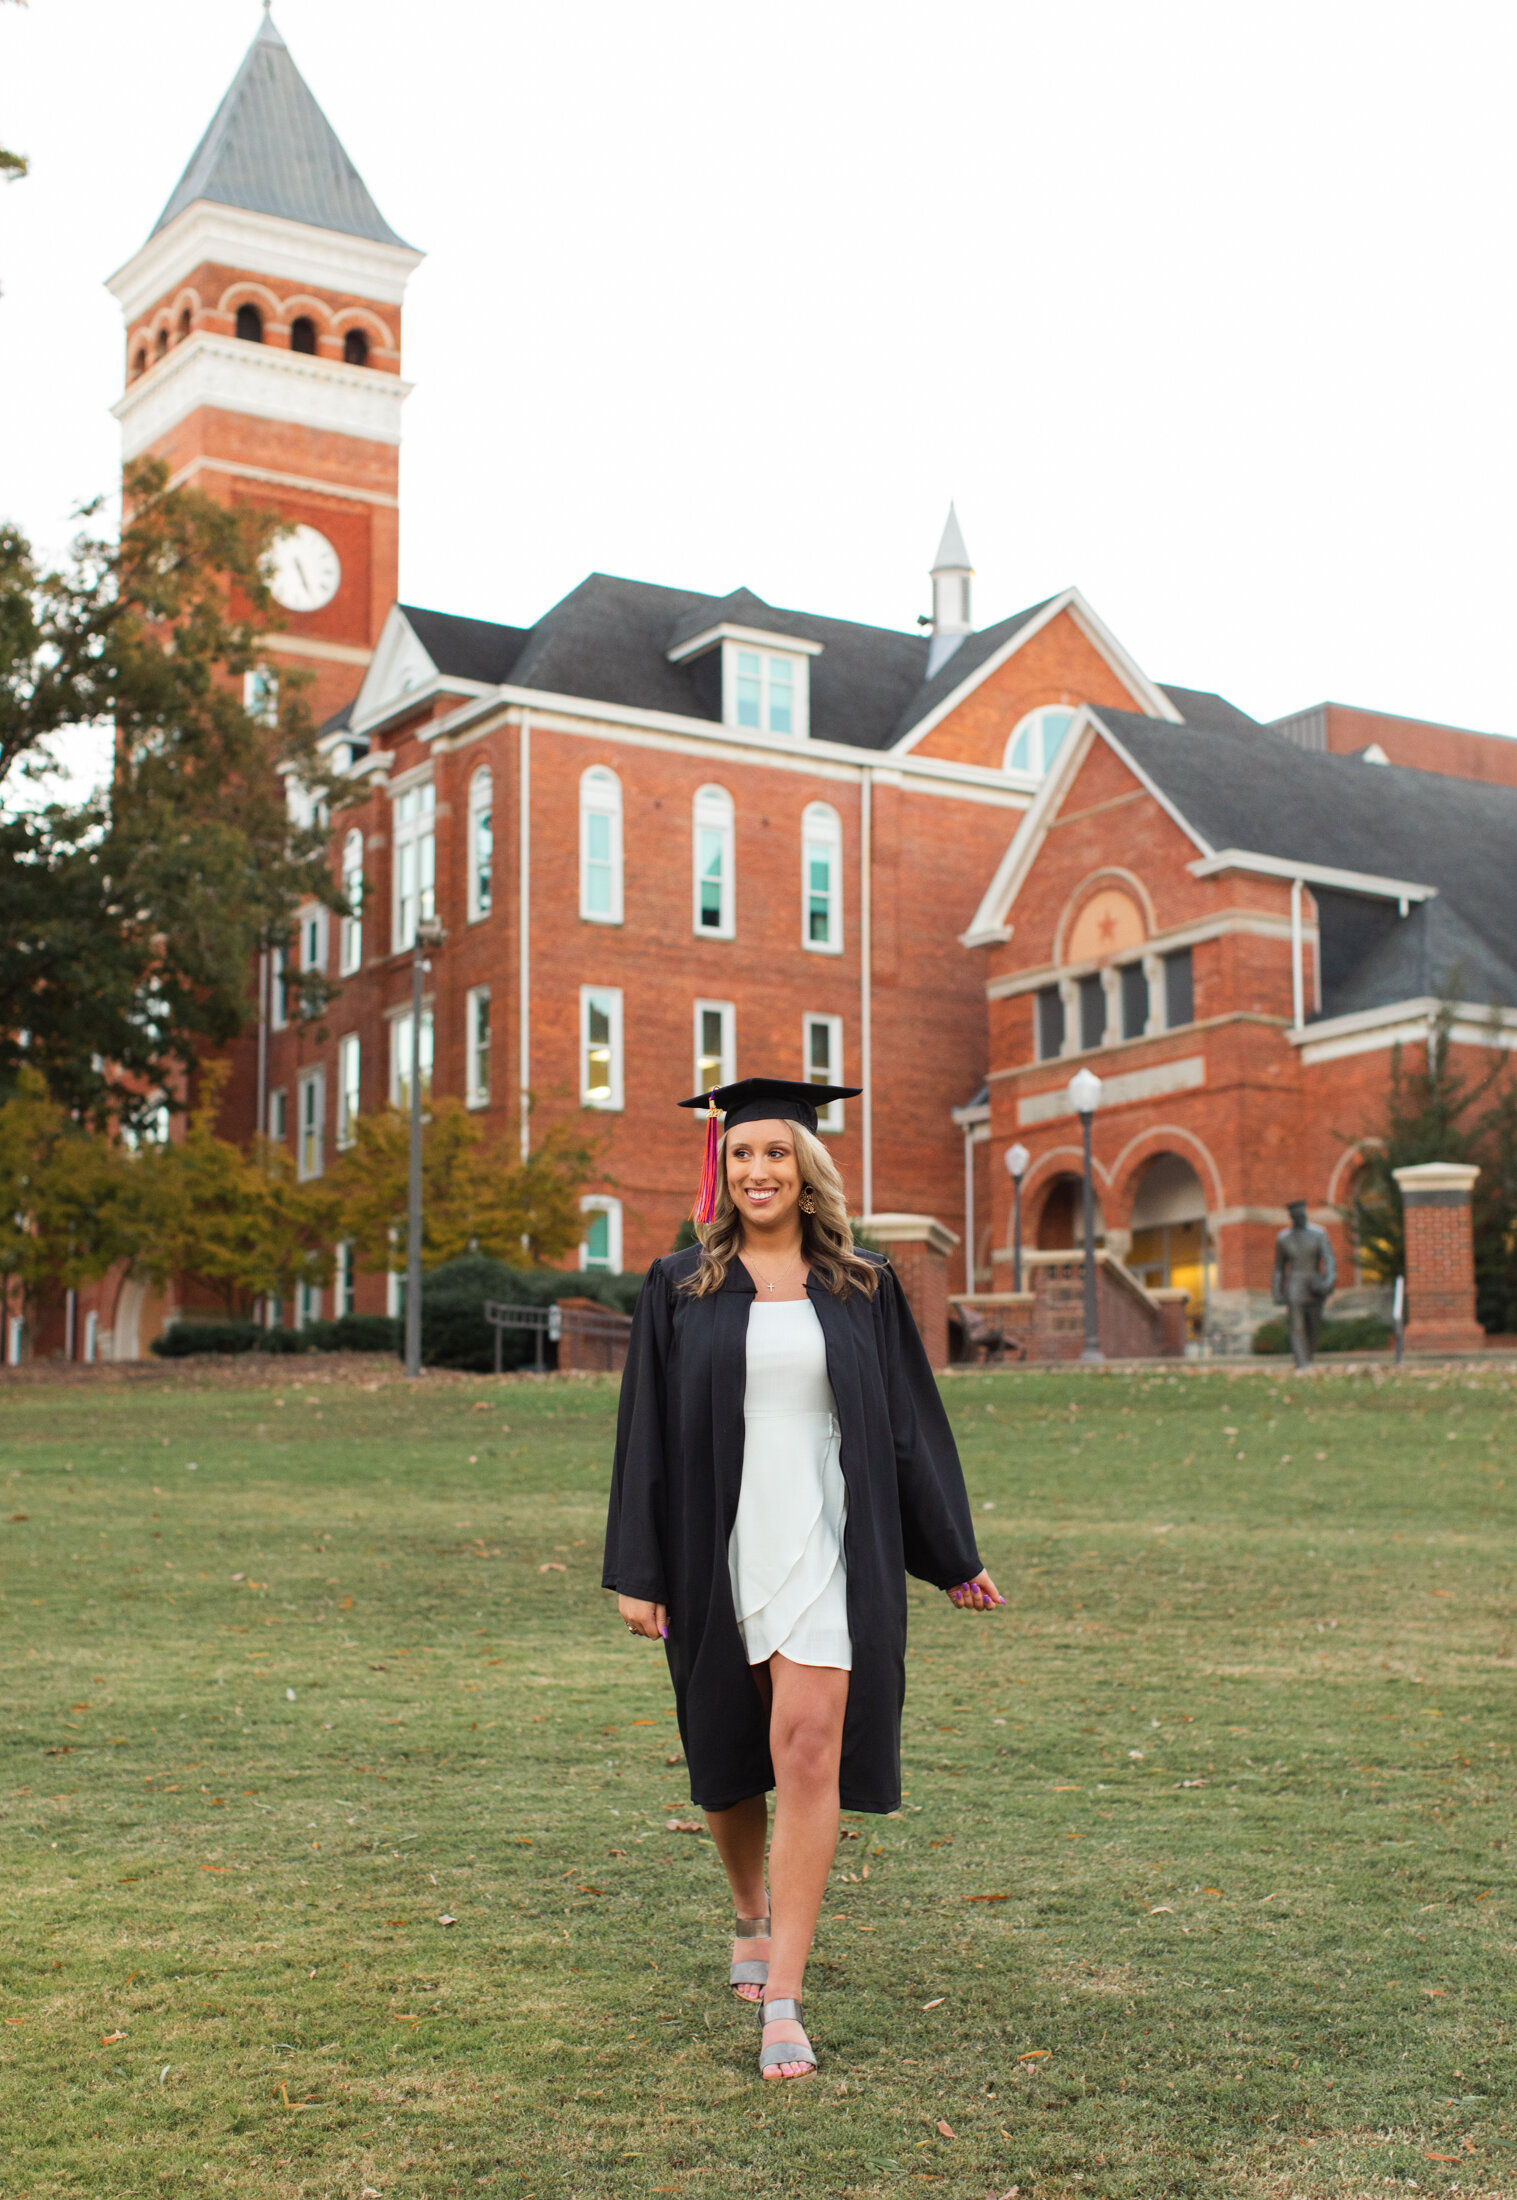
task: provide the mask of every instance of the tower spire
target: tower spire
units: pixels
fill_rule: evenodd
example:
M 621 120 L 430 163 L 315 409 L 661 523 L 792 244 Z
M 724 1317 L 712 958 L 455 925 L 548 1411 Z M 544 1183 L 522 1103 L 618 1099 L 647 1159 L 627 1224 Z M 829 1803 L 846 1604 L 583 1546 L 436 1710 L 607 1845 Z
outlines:
M 932 638 L 928 661 L 928 678 L 932 677 L 960 646 L 965 635 L 973 631 L 971 607 L 971 586 L 973 571 L 954 505 L 952 501 L 931 572 L 933 592 Z

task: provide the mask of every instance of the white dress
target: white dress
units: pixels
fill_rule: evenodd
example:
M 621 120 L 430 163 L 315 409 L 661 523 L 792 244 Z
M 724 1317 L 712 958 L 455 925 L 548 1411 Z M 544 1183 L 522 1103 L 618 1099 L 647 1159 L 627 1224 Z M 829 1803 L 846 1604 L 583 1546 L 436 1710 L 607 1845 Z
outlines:
M 736 1615 L 750 1665 L 762 1663 L 778 1650 L 795 1663 L 851 1669 L 843 1543 L 847 1492 L 840 1464 L 840 1430 L 828 1375 L 824 1334 L 810 1299 L 753 1305 L 747 1331 L 744 1462 L 739 1506 L 729 1542 L 729 1568 Z

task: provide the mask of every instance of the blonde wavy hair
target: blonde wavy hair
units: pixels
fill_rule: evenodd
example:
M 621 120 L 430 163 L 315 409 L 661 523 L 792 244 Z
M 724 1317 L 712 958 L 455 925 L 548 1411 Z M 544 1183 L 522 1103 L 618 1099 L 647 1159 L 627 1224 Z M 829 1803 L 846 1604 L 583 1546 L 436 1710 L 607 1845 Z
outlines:
M 801 1211 L 802 1250 L 811 1270 L 834 1295 L 845 1300 L 854 1288 L 871 1298 L 879 1287 L 879 1269 L 855 1250 L 843 1180 L 826 1146 L 799 1123 L 789 1122 L 804 1195 L 808 1190 L 814 1198 L 814 1212 Z M 742 1245 L 742 1219 L 735 1206 L 727 1181 L 724 1131 L 718 1146 L 718 1184 L 715 1216 L 709 1224 L 695 1224 L 700 1246 L 700 1264 L 681 1287 L 698 1297 L 719 1291 Z

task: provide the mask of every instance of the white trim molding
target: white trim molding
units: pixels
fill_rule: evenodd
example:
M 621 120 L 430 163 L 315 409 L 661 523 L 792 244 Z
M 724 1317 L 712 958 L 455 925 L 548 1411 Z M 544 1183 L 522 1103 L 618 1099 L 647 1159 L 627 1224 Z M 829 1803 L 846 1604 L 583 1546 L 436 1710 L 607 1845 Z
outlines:
M 1107 1109 L 1202 1088 L 1206 1082 L 1205 1056 L 1189 1056 L 1102 1078 L 1100 1107 L 1103 1115 Z M 1019 1096 L 1017 1106 L 1018 1128 L 1054 1121 L 1075 1114 L 1065 1083 L 1052 1089 Z
M 123 428 L 123 457 L 135 457 L 196 409 L 213 408 L 375 442 L 398 444 L 401 439 L 401 408 L 412 386 L 394 374 L 347 365 L 269 345 L 220 336 L 197 330 L 134 381 L 110 409 Z
M 730 641 L 787 655 L 816 656 L 823 652 L 824 645 L 817 642 L 723 622 L 714 625 L 666 652 L 669 662 L 679 664 L 707 651 L 721 642 Z
M 1346 891 L 1407 904 L 1435 898 L 1439 889 L 1425 884 L 1260 854 L 1233 847 L 1208 854 L 1186 865 L 1196 878 L 1206 878 L 1233 871 Z
M 1304 1067 L 1405 1044 L 1425 1043 L 1443 1005 L 1435 996 L 1422 996 L 1318 1021 L 1283 1033 L 1298 1050 Z M 1517 1051 L 1517 1011 L 1476 1003 L 1456 1003 L 1449 1037 L 1456 1043 Z
M 238 269 L 394 306 L 401 303 L 407 282 L 426 255 L 412 248 L 321 229 L 305 223 L 198 199 L 148 241 L 105 282 L 130 324 L 202 265 Z

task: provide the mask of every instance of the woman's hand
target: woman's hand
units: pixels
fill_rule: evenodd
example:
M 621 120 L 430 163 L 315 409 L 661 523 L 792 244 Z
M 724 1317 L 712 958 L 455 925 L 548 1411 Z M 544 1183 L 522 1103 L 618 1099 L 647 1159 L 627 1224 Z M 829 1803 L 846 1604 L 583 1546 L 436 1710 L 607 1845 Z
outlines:
M 666 1639 L 668 1633 L 666 1605 L 618 1596 L 618 1609 L 630 1632 L 654 1640 Z
M 996 1588 L 988 1573 L 983 1570 L 973 1579 L 947 1591 L 951 1600 L 962 1610 L 986 1611 L 1002 1605 L 1007 1601 Z

